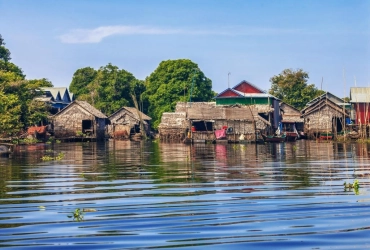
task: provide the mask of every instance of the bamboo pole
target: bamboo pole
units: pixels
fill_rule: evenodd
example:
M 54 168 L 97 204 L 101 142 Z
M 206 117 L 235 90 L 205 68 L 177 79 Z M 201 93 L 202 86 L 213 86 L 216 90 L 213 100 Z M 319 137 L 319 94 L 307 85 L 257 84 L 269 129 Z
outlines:
M 144 126 L 142 117 L 141 113 L 138 108 L 138 105 L 137 100 L 135 95 L 131 93 L 131 96 L 132 98 L 140 120 L 140 127 L 141 133 L 144 139 L 147 139 L 146 131 L 144 130 Z

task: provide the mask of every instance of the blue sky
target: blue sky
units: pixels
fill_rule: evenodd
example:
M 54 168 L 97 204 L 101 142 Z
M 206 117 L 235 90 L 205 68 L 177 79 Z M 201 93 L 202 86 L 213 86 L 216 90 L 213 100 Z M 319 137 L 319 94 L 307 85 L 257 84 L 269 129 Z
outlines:
M 12 61 L 23 69 L 28 79 L 47 77 L 57 87 L 68 87 L 75 71 L 80 68 L 89 66 L 96 68 L 111 63 L 134 74 L 137 79 L 144 79 L 151 74 L 162 60 L 187 58 L 198 64 L 200 69 L 213 81 L 213 91 L 220 92 L 228 87 L 228 72 L 231 87 L 243 80 L 249 81 L 267 91 L 271 86 L 269 79 L 287 68 L 297 69 L 301 68 L 309 73 L 309 82 L 320 88 L 323 78 L 323 89 L 341 97 L 349 95 L 349 88 L 355 85 L 355 79 L 358 86 L 370 86 L 370 0 L 365 1 L 355 0 L 316 1 L 212 0 L 72 0 L 54 1 L 0 0 L 0 32 L 12 54 Z

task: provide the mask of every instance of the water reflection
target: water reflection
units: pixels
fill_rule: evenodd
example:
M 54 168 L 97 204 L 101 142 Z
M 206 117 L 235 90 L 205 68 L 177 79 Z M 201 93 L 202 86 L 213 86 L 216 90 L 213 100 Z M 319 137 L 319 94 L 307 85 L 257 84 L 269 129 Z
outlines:
M 243 247 L 314 248 L 364 248 L 367 243 L 369 208 L 368 180 L 370 175 L 369 144 L 343 144 L 302 140 L 294 143 L 281 143 L 261 145 L 251 144 L 197 144 L 191 145 L 148 142 L 112 141 L 101 143 L 40 144 L 19 147 L 12 159 L 0 158 L 0 246 L 13 246 L 19 249 L 64 246 L 79 248 L 131 248 L 174 247 L 193 248 L 198 247 L 227 248 Z M 79 223 L 66 217 L 78 209 L 85 209 L 84 220 Z M 358 193 L 344 188 L 343 182 L 353 183 L 355 179 L 359 180 L 360 188 Z M 44 155 L 56 155 L 62 152 L 65 156 L 61 161 L 42 161 Z

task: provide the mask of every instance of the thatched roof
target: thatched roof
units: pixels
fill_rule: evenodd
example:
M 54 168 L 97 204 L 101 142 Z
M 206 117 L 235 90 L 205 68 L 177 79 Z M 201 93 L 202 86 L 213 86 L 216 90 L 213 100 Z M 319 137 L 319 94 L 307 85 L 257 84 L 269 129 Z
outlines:
M 260 120 L 266 124 L 271 125 L 267 120 L 258 115 L 258 111 L 255 105 L 218 105 L 214 102 L 197 102 L 189 103 L 179 102 L 176 106 L 176 113 L 186 113 L 186 119 L 191 120 L 213 121 L 214 120 L 230 120 L 249 121 L 253 121 Z
M 343 115 L 348 116 L 347 111 L 342 109 L 344 108 L 340 106 L 328 99 L 321 99 L 317 103 L 310 105 L 312 106 L 307 107 L 300 112 L 302 112 L 302 116 L 304 117 L 314 112 L 320 111 L 321 110 L 326 106 L 327 106 L 340 113 Z
M 329 92 L 325 92 L 325 93 L 313 99 L 309 102 L 307 103 L 305 108 L 304 109 L 308 108 L 309 106 L 314 105 L 319 101 L 323 99 L 327 99 L 334 103 L 338 105 L 349 105 L 348 103 L 344 103 L 343 99 L 336 96 Z
M 186 113 L 184 112 L 165 112 L 167 113 L 163 113 L 161 118 L 161 122 L 158 127 L 159 129 L 164 128 L 182 128 L 186 127 Z
M 136 120 L 140 120 L 140 118 L 138 114 L 138 112 L 140 113 L 143 120 L 145 120 L 149 121 L 153 119 L 150 117 L 138 110 L 134 107 L 122 107 L 122 108 L 113 113 L 110 117 L 109 115 L 109 119 L 117 114 L 123 110 L 126 110 L 132 114 L 132 117 L 136 119 Z
M 292 106 L 286 103 L 282 103 L 284 102 L 280 103 L 280 108 L 282 111 L 282 122 L 296 122 L 301 123 L 305 121 L 303 120 L 305 119 L 301 118 L 301 113 L 299 110 Z
M 64 112 L 70 108 L 74 105 L 78 105 L 79 106 L 94 116 L 98 118 L 106 119 L 107 117 L 107 116 L 97 109 L 88 103 L 89 102 L 83 101 L 78 101 L 76 100 L 68 105 L 67 107 L 60 111 L 56 114 L 53 116 L 57 116 L 60 114 Z

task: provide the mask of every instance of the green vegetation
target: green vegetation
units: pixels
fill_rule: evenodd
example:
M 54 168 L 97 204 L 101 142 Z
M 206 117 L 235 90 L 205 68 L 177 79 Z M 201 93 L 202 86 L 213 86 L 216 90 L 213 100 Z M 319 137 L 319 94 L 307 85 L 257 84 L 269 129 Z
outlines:
M 40 141 L 34 138 L 26 138 L 24 139 L 19 139 L 17 142 L 17 144 L 34 144 Z
M 81 208 L 76 208 L 72 213 L 71 211 L 72 215 L 68 215 L 67 217 L 69 218 L 73 218 L 73 220 L 79 222 L 83 221 L 84 217 L 84 214 L 83 210 L 79 209 Z
M 48 108 L 46 103 L 35 100 L 35 98 L 42 93 L 39 89 L 41 87 L 48 86 L 52 86 L 51 82 L 47 81 L 46 79 L 34 80 L 26 80 L 22 70 L 17 66 L 11 62 L 10 52 L 6 47 L 2 37 L 0 34 L 0 137 L 6 137 L 15 135 L 30 126 L 47 118 L 48 112 Z
M 76 131 L 76 136 L 79 137 L 84 137 L 87 135 L 85 134 L 81 131 Z
M 205 77 L 204 73 L 199 69 L 197 64 L 188 59 L 180 59 L 178 60 L 172 60 L 162 61 L 157 68 L 145 81 L 146 90 L 143 95 L 144 102 L 150 103 L 148 113 L 152 120 L 154 128 L 158 127 L 163 112 L 170 112 L 174 111 L 177 102 L 182 102 L 189 101 L 191 96 L 191 102 L 210 101 L 217 94 L 212 91 L 212 82 L 209 78 Z
M 300 110 L 304 108 L 307 103 L 316 97 L 320 96 L 325 92 L 316 88 L 313 84 L 308 85 L 307 81 L 309 77 L 307 72 L 306 72 L 301 69 L 295 71 L 291 69 L 285 69 L 278 76 L 274 76 L 270 79 L 271 85 L 270 94 L 273 95 L 284 102 L 291 105 L 296 108 Z
M 54 161 L 52 160 L 60 161 L 64 159 L 65 155 L 65 154 L 61 152 L 62 153 L 60 153 L 56 156 L 46 155 L 41 158 L 44 161 Z
M 354 180 L 353 184 L 344 182 L 344 191 L 347 192 L 345 191 L 350 191 L 352 188 L 356 195 L 359 195 L 359 189 L 360 187 L 359 182 L 356 178 L 356 180 Z
M 145 90 L 144 82 L 135 78 L 133 74 L 109 63 L 109 64 L 96 70 L 90 67 L 78 69 L 74 74 L 69 90 L 76 95 L 78 100 L 86 101 L 107 115 L 110 115 L 119 109 L 123 106 L 134 106 L 130 93 L 134 93 L 136 96 L 140 96 Z
M 134 100 L 137 100 L 137 107 L 152 118 L 152 125 L 156 130 L 164 112 L 174 112 L 177 102 L 190 102 L 211 101 L 216 94 L 212 89 L 212 81 L 204 75 L 197 64 L 188 59 L 162 61 L 154 71 L 144 80 L 138 80 L 133 74 L 110 63 L 97 69 L 90 67 L 76 69 L 69 87 L 70 91 L 75 94 L 77 100 L 85 100 L 108 116 L 124 106 L 134 106 Z M 52 83 L 45 78 L 39 79 L 27 80 L 21 68 L 11 62 L 11 53 L 5 46 L 4 40 L 0 34 L 0 137 L 11 137 L 24 134 L 25 129 L 47 119 L 49 108 L 44 102 L 38 101 L 36 97 L 42 94 L 41 87 L 53 87 Z M 270 93 L 285 102 L 299 109 L 303 108 L 306 103 L 324 92 L 318 89 L 312 84 L 307 84 L 308 73 L 302 70 L 285 69 L 278 75 L 274 76 L 270 79 L 271 85 Z M 76 136 L 86 136 L 81 132 L 77 132 Z

